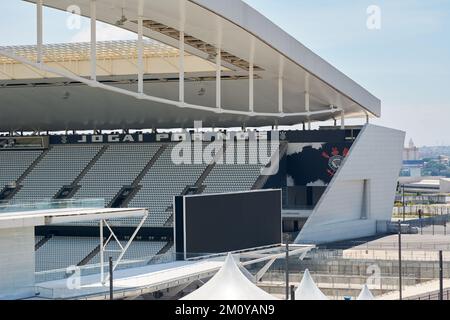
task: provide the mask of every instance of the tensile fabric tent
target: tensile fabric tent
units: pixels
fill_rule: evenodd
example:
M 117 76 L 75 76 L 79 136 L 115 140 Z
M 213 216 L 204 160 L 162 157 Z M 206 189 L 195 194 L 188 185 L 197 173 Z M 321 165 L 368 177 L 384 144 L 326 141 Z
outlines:
M 357 296 L 357 300 L 373 300 L 375 299 L 373 295 L 370 291 L 366 283 L 362 289 L 358 297 Z
M 239 269 L 231 254 L 229 254 L 224 263 L 224 264 L 217 274 L 201 287 L 195 291 L 180 300 L 277 300 L 276 298 L 259 288 L 248 279 Z
M 303 276 L 302 280 L 297 289 L 295 292 L 295 300 L 329 300 L 327 296 L 324 294 L 322 292 L 317 286 L 312 278 L 308 269 L 306 269 Z

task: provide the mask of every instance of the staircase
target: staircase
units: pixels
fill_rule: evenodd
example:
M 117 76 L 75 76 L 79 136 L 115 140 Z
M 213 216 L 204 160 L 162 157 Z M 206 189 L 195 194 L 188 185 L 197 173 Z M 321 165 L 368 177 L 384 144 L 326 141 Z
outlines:
M 170 241 L 166 243 L 166 245 L 152 258 L 151 258 L 147 264 L 148 265 L 150 265 L 162 262 L 166 262 L 164 259 L 164 255 L 174 246 L 174 242 L 172 241 Z
M 88 264 L 100 251 L 101 245 L 100 247 L 100 243 L 96 248 L 89 253 L 85 258 L 76 265 L 79 267 L 84 266 Z
M 140 183 L 144 177 L 153 166 L 160 157 L 164 152 L 167 148 L 169 146 L 165 144 L 164 143 L 140 173 L 135 179 L 132 184 L 133 187 L 135 187 L 139 186 Z
M 4 201 L 6 202 L 10 200 L 21 190 L 23 186 L 21 184 L 25 179 L 34 169 L 39 163 L 48 153 L 50 151 L 50 147 L 49 149 L 44 150 L 33 162 L 21 175 L 16 181 L 16 185 L 14 186 L 5 186 L 5 188 L 1 190 L 0 191 L 0 201 Z
M 222 148 L 218 151 L 213 160 L 206 168 L 205 170 L 199 178 L 193 186 L 200 189 L 203 185 L 204 182 L 216 165 L 217 161 L 222 158 L 224 154 L 226 149 L 226 144 L 223 144 Z
M 104 145 L 92 159 L 88 164 L 80 173 L 75 179 L 72 183 L 71 185 L 66 186 L 62 186 L 60 190 L 52 197 L 55 199 L 69 199 L 73 197 L 78 191 L 81 187 L 79 184 L 80 182 L 83 178 L 95 164 L 105 152 L 108 148 L 108 145 Z
M 118 207 L 123 208 L 127 207 L 136 194 L 140 191 L 142 187 L 140 184 L 145 175 L 146 175 L 167 148 L 169 145 L 163 144 L 158 150 L 147 164 L 134 180 L 131 185 L 127 186 L 123 186 L 122 188 L 106 207 Z M 124 197 L 124 192 L 125 192 L 130 192 Z
M 138 185 L 136 186 L 130 185 L 132 186 L 124 186 L 118 193 L 111 201 L 107 206 L 109 208 L 126 208 L 135 195 L 141 190 L 142 186 Z
M 49 152 L 51 149 L 51 147 L 49 147 L 49 148 L 43 151 L 35 160 L 24 172 L 17 180 L 16 183 L 17 185 L 21 185 L 21 184 L 25 179 L 34 169 L 39 163 Z
M 52 235 L 48 235 L 46 236 L 39 241 L 39 242 L 35 244 L 35 251 L 36 251 L 40 248 L 46 243 L 53 237 Z
M 78 176 L 73 182 L 72 185 L 78 185 L 83 178 L 90 170 L 100 158 L 106 151 L 108 149 L 108 145 L 104 145 L 95 156 L 89 163 L 81 172 Z

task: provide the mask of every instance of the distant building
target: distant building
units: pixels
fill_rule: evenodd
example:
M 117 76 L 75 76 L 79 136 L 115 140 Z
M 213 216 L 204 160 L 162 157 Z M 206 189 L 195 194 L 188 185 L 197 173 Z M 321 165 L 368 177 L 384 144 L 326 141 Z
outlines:
M 410 160 L 408 161 L 403 161 L 403 165 L 402 167 L 401 174 L 399 174 L 403 177 L 421 177 L 422 175 L 422 170 L 424 166 L 424 161 L 422 160 Z
M 444 155 L 440 155 L 439 158 L 439 163 L 445 165 L 447 165 L 448 166 L 450 162 L 449 160 L 449 156 Z
M 421 177 L 417 178 L 411 177 L 404 177 L 399 179 L 399 183 L 404 186 L 405 192 L 410 193 L 433 194 L 441 194 L 450 195 L 450 179 L 443 177 Z
M 409 143 L 408 147 L 404 148 L 403 155 L 403 160 L 406 161 L 415 161 L 420 160 L 420 157 L 419 150 L 415 145 L 412 139 L 411 139 Z
M 422 170 L 424 166 L 424 161 L 420 159 L 419 149 L 415 145 L 412 139 L 409 142 L 408 147 L 404 148 L 403 153 L 403 166 L 401 171 L 400 176 L 405 177 L 420 177 L 422 174 Z

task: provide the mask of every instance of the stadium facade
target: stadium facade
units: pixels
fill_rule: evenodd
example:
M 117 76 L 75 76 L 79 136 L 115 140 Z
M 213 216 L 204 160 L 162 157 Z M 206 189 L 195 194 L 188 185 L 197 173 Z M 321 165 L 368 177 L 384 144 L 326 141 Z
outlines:
M 405 133 L 369 124 L 370 118 L 381 116 L 381 101 L 240 0 L 224 1 L 201 0 L 129 1 L 114 0 L 70 1 L 81 9 L 80 14 L 92 20 L 90 43 L 47 45 L 42 43 L 42 5 L 66 11 L 67 1 L 55 0 L 36 2 L 38 43 L 34 46 L 0 47 L 0 133 L 0 162 L 3 169 L 0 174 L 0 200 L 8 205 L 72 199 L 103 199 L 105 207 L 147 208 L 149 215 L 128 258 L 174 254 L 174 197 L 201 194 L 231 193 L 265 189 L 281 189 L 283 226 L 285 232 L 294 232 L 296 243 L 321 243 L 370 236 L 383 231 L 391 218 L 397 180 L 400 171 Z M 36 228 L 36 259 L 51 260 L 48 251 L 83 248 L 67 260 L 53 264 L 36 265 L 37 271 L 98 262 L 99 247 L 93 240 L 98 229 L 96 222 L 78 222 Z M 139 35 L 137 41 L 96 42 L 95 21 L 118 25 Z M 136 219 L 112 219 L 120 237 L 127 238 L 137 223 Z M 174 163 L 174 154 L 181 143 L 196 144 L 201 148 L 190 148 L 189 161 Z M 311 122 L 334 120 L 334 126 L 311 130 Z M 361 118 L 364 125 L 349 128 L 344 121 L 349 118 Z M 268 175 L 262 169 L 273 165 L 277 161 L 277 170 Z M 210 130 L 187 130 L 200 122 Z M 291 130 L 284 127 L 301 124 L 304 130 Z M 212 223 L 203 227 L 212 229 L 221 227 Z M 256 219 L 255 228 L 265 220 Z

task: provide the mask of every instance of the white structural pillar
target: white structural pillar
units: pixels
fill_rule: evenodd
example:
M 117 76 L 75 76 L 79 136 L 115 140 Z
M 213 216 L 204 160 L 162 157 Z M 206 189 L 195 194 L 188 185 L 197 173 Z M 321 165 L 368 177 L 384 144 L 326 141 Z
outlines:
M 36 6 L 37 10 L 36 12 L 37 20 L 37 63 L 42 63 L 43 57 L 43 0 L 39 0 L 36 2 Z
M 284 111 L 284 108 L 283 103 L 284 105 L 283 96 L 283 79 L 284 78 L 280 77 L 278 79 L 278 110 L 281 115 Z
M 143 0 L 139 0 L 138 17 L 138 64 L 137 62 L 138 68 L 138 93 L 143 94 L 144 92 L 143 77 L 144 73 L 143 48 Z
M 279 62 L 279 66 L 278 85 L 278 111 L 281 115 L 284 111 L 284 93 L 283 84 L 284 64 L 284 60 L 283 56 L 280 55 Z
M 185 102 L 185 32 L 186 16 L 186 12 L 185 1 L 181 0 L 179 9 L 180 15 L 180 19 L 179 48 L 179 52 L 180 56 L 179 57 L 179 102 L 183 105 Z
M 310 111 L 310 96 L 309 92 L 305 92 L 305 109 L 308 114 Z M 309 113 L 308 116 L 308 130 L 311 130 L 311 121 Z
M 249 71 L 249 110 L 250 112 L 254 112 L 254 67 L 253 62 L 250 62 Z
M 219 111 L 220 110 L 222 109 L 221 96 L 221 53 L 220 44 L 217 49 L 216 60 L 216 107 Z
M 308 130 L 311 130 L 311 126 L 310 111 L 310 86 L 309 79 L 309 75 L 308 72 L 305 76 L 305 111 L 309 114 L 307 115 L 308 121 Z
M 96 45 L 97 47 L 96 34 L 96 2 L 95 0 L 91 0 L 90 3 L 90 13 L 91 17 L 90 26 L 91 36 L 90 51 L 91 76 L 91 80 L 96 80 L 97 58 Z
M 180 53 L 179 62 L 179 101 L 182 103 L 186 102 L 185 101 L 185 36 L 184 31 L 180 31 L 180 38 L 179 49 Z
M 250 43 L 250 48 L 249 69 L 249 110 L 250 112 L 254 112 L 254 64 L 255 44 L 255 38 L 251 36 Z
M 343 109 L 341 112 L 341 129 L 344 130 L 345 128 L 345 113 Z

